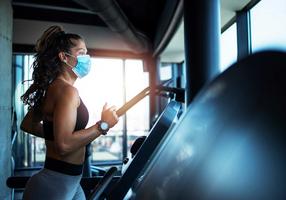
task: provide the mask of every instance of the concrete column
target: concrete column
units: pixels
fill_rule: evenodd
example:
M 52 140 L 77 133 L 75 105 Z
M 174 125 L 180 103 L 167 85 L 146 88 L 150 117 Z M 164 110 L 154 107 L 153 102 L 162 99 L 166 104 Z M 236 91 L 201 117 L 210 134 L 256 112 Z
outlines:
M 7 188 L 6 183 L 7 178 L 11 175 L 11 124 L 12 100 L 11 102 L 12 96 L 12 26 L 13 20 L 11 0 L 1 0 L 0 3 L 0 147 L 1 145 L 0 152 L 0 199 L 11 199 L 11 190 Z

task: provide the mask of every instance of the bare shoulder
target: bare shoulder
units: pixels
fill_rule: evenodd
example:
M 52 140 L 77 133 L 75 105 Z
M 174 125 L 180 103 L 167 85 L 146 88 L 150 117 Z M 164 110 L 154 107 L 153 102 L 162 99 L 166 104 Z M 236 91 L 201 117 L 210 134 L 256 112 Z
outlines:
M 57 81 L 54 81 L 49 87 L 47 94 L 47 101 L 54 105 L 62 102 L 65 103 L 71 102 L 70 103 L 79 101 L 79 96 L 78 91 L 74 86 L 67 83 L 63 81 Z M 52 107 L 54 107 L 53 105 Z
M 56 81 L 51 84 L 48 89 L 45 100 L 43 106 L 43 117 L 46 119 L 50 120 L 53 118 L 54 112 L 56 109 L 63 108 L 77 108 L 80 104 L 80 100 L 79 96 L 78 91 L 75 87 L 62 81 Z
M 65 103 L 69 104 L 71 103 L 77 105 L 79 105 L 80 101 L 79 100 L 79 94 L 77 89 L 71 85 L 67 84 L 65 84 L 59 89 L 58 94 L 57 102 Z

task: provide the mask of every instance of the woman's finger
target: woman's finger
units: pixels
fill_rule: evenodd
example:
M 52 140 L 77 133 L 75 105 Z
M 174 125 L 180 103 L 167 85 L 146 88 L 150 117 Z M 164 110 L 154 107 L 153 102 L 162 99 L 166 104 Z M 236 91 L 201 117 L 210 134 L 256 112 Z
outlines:
M 107 108 L 108 105 L 106 101 L 105 103 L 102 110 L 104 111 L 108 109 Z

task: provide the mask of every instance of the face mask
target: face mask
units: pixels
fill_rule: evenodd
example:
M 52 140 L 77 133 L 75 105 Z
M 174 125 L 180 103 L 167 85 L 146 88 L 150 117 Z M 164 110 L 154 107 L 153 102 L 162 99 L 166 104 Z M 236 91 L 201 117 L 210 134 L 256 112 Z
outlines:
M 72 67 L 72 71 L 80 78 L 82 78 L 87 75 L 90 71 L 91 67 L 91 60 L 89 55 L 78 55 L 76 58 L 77 59 L 77 63 L 75 67 L 71 66 L 69 63 L 65 62 L 65 63 L 71 67 Z M 66 53 L 66 54 L 75 58 L 75 56 L 74 56 L 70 54 Z

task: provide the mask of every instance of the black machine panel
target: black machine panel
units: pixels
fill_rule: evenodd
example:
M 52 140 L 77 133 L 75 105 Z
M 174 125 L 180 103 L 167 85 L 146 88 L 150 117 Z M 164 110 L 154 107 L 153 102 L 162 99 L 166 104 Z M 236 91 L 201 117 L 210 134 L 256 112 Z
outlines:
M 149 160 L 155 150 L 159 145 L 161 141 L 165 136 L 167 132 L 175 123 L 180 113 L 181 107 L 181 103 L 172 100 L 169 102 L 164 110 L 158 118 L 156 122 L 151 129 L 149 134 L 145 140 L 142 145 L 138 150 L 128 167 L 122 176 L 118 181 L 114 187 L 109 193 L 104 195 L 109 199 L 123 199 L 123 198 L 134 183 Z
M 149 165 L 141 182 L 133 191 L 131 199 L 220 199 L 286 199 L 286 193 L 286 110 L 286 53 L 268 51 L 255 54 L 235 64 L 202 89 L 182 117 L 180 121 L 170 132 L 164 142 L 157 151 Z

